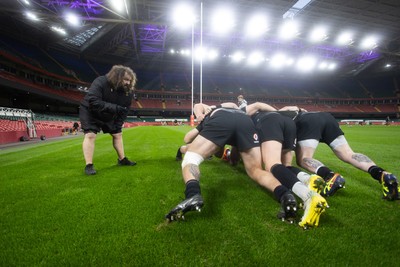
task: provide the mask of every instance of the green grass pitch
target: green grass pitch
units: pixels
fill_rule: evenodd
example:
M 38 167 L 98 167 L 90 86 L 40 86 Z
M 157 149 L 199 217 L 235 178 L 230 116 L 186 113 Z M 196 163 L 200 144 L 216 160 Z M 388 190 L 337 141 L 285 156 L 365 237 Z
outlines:
M 180 162 L 175 162 L 175 153 L 189 127 L 185 126 L 149 126 L 124 129 L 124 143 L 127 156 L 138 163 L 135 167 L 117 166 L 117 158 L 109 135 L 99 134 L 97 139 L 94 163 L 99 174 L 89 177 L 83 175 L 84 163 L 81 148 L 82 136 L 54 141 L 45 141 L 27 146 L 0 150 L 0 266 L 360 266 L 400 266 L 400 201 L 389 202 L 381 199 L 381 185 L 367 174 L 338 160 L 325 144 L 319 146 L 315 157 L 346 177 L 346 188 L 338 191 L 336 195 L 327 199 L 330 207 L 322 216 L 319 228 L 304 230 L 296 225 L 281 222 L 275 217 L 280 207 L 271 194 L 263 190 L 246 176 L 243 166 L 233 167 L 218 159 L 206 160 L 201 166 L 201 186 L 205 204 L 201 212 L 187 213 L 185 221 L 166 224 L 163 216 L 184 198 L 184 185 L 182 180 Z M 380 166 L 400 176 L 400 126 L 342 126 L 346 136 L 354 151 L 366 154 Z

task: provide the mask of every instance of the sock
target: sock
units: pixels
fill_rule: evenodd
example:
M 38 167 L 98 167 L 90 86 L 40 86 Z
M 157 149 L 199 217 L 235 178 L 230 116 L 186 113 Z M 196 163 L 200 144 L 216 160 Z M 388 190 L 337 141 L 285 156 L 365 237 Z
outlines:
M 180 150 L 181 147 L 179 147 L 177 151 L 176 157 L 182 158 L 182 152 Z
M 381 168 L 377 166 L 372 166 L 368 169 L 368 173 L 376 180 L 381 181 L 382 172 L 383 172 L 385 171 Z
M 300 182 L 295 183 L 292 188 L 292 192 L 294 193 L 304 201 L 306 201 L 309 197 L 309 193 L 310 189 L 308 189 L 308 187 L 299 181 Z
M 187 182 L 185 186 L 186 186 L 185 191 L 185 198 L 187 199 L 197 194 L 200 194 L 201 192 L 200 185 L 198 180 L 192 179 Z
M 308 185 L 310 180 L 311 175 L 305 172 L 302 171 L 297 174 L 297 178 L 304 184 Z
M 293 172 L 295 175 L 298 175 L 299 172 L 303 172 L 298 168 L 293 166 L 287 166 L 286 168 Z
M 289 191 L 285 186 L 281 185 L 277 186 L 274 190 L 274 192 L 273 192 L 275 197 L 278 202 L 280 202 L 280 200 L 285 193 Z
M 290 189 L 292 188 L 295 183 L 299 181 L 293 172 L 291 171 L 282 164 L 276 164 L 271 167 L 271 172 L 277 179 L 281 184 Z
M 323 178 L 326 181 L 331 178 L 334 173 L 334 172 L 327 167 L 326 166 L 322 166 L 317 169 L 316 174 Z

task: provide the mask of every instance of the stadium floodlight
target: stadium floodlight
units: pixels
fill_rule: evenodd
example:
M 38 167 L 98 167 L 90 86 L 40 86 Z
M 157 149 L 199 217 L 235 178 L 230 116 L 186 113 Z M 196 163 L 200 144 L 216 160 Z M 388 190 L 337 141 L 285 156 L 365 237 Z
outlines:
M 240 62 L 245 58 L 244 54 L 240 51 L 235 52 L 233 55 L 229 56 L 231 57 L 233 62 L 236 63 Z
M 337 66 L 337 64 L 335 63 L 330 63 L 328 66 L 328 70 L 335 70 Z
M 111 5 L 114 10 L 121 14 L 124 10 L 125 6 L 125 4 L 124 0 L 109 0 L 110 5 Z
M 214 60 L 217 59 L 218 55 L 218 52 L 216 50 L 212 49 L 208 51 L 207 56 L 209 57 L 206 57 L 210 60 Z
M 24 14 L 26 15 L 28 19 L 35 21 L 39 21 L 39 18 L 36 16 L 37 15 L 29 11 L 28 11 Z
M 249 56 L 247 61 L 248 65 L 253 66 L 259 65 L 263 60 L 264 62 L 264 59 L 262 53 L 261 53 L 257 51 L 253 52 L 249 55 Z
M 72 13 L 67 13 L 65 16 L 66 21 L 71 25 L 76 27 L 79 26 L 80 26 L 81 22 L 78 16 Z
M 360 46 L 361 49 L 375 49 L 373 48 L 377 47 L 377 38 L 374 36 L 370 36 L 366 37 L 361 41 Z
M 272 58 L 270 62 L 271 67 L 277 69 L 279 69 L 283 67 L 286 63 L 287 58 L 285 54 L 281 53 L 276 53 Z
M 288 40 L 295 38 L 299 33 L 298 29 L 299 27 L 298 23 L 296 21 L 292 20 L 285 20 L 283 24 L 280 26 L 278 35 L 281 39 Z
M 336 41 L 337 44 L 340 45 L 349 45 L 353 43 L 353 34 L 351 32 L 347 31 L 342 33 L 338 36 L 338 37 Z
M 26 5 L 30 5 L 30 2 L 27 0 L 23 0 L 23 1 Z
M 245 31 L 246 31 L 246 35 L 251 38 L 255 38 L 260 36 L 264 34 L 268 29 L 268 26 L 267 19 L 264 15 L 260 14 L 256 14 L 247 21 Z
M 317 62 L 316 58 L 312 56 L 305 56 L 300 58 L 299 58 L 296 65 L 297 69 L 302 72 L 308 72 L 312 71 L 315 67 Z
M 322 26 L 317 26 L 319 27 L 314 28 L 311 32 L 309 37 L 311 42 L 319 42 L 323 41 L 327 39 L 327 31 L 326 27 Z
M 194 13 L 193 8 L 185 3 L 182 3 L 177 6 L 174 9 L 172 18 L 176 27 L 185 30 L 191 28 L 193 23 L 195 22 L 195 17 Z
M 62 35 L 66 35 L 67 34 L 65 30 L 65 29 L 62 28 L 57 26 L 53 26 L 49 27 L 52 28 L 50 29 Z
M 234 15 L 232 10 L 225 8 L 218 8 L 214 13 L 212 17 L 212 25 L 213 31 L 219 34 L 224 35 L 225 35 L 230 32 L 233 28 L 235 24 L 234 23 Z
M 322 62 L 318 65 L 318 69 L 322 70 L 326 70 L 328 67 L 328 62 L 324 61 Z

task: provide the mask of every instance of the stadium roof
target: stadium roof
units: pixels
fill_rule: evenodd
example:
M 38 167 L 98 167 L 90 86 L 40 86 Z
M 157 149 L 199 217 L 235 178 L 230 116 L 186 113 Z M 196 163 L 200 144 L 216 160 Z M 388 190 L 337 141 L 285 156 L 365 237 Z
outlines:
M 199 45 L 201 38 L 204 45 L 216 50 L 220 59 L 218 64 L 212 66 L 220 66 L 227 63 L 236 50 L 246 51 L 255 50 L 261 51 L 266 61 L 270 61 L 274 53 L 281 52 L 294 56 L 311 54 L 325 60 L 338 64 L 338 75 L 354 76 L 363 72 L 379 72 L 385 70 L 385 66 L 398 70 L 400 66 L 400 0 L 360 0 L 356 1 L 340 0 L 274 0 L 270 1 L 258 0 L 231 0 L 227 1 L 205 0 L 201 1 L 147 0 L 120 0 L 124 8 L 118 13 L 111 4 L 119 1 L 97 0 L 3 0 L 0 4 L 0 12 L 1 34 L 23 40 L 44 48 L 51 48 L 78 54 L 86 58 L 147 68 L 161 68 L 175 70 L 190 65 L 188 58 L 178 53 L 192 48 L 192 36 L 191 31 L 182 32 L 173 24 L 172 17 L 173 10 L 177 3 L 185 2 L 193 6 L 198 20 L 194 25 L 194 34 L 195 46 Z M 212 27 L 208 21 L 213 11 L 222 3 L 235 11 L 235 29 L 226 38 L 212 32 Z M 251 40 L 243 33 L 243 26 L 250 15 L 259 12 L 265 14 L 269 22 L 268 31 L 259 39 Z M 301 24 L 299 33 L 295 39 L 288 41 L 280 40 L 277 36 L 277 28 L 285 21 L 283 19 L 297 21 Z M 326 38 L 320 43 L 310 43 L 307 38 L 308 33 L 319 24 L 327 26 L 328 30 Z M 354 32 L 353 41 L 343 47 L 334 42 L 337 36 L 346 29 Z M 363 49 L 358 48 L 362 39 L 370 34 L 377 37 L 376 46 Z M 78 15 L 78 26 L 69 26 L 66 21 L 67 11 Z M 199 21 L 201 5 L 203 10 L 202 27 Z M 65 30 L 65 35 L 59 34 L 59 30 Z M 33 16 L 34 20 L 29 19 L 27 12 Z M 211 64 L 205 66 L 211 68 Z

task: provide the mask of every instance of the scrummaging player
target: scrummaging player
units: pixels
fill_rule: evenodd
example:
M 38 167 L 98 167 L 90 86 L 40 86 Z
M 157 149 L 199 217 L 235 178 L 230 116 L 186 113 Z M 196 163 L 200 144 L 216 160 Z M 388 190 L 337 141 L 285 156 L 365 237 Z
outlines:
M 305 228 L 318 226 L 319 222 L 320 216 L 328 206 L 326 200 L 314 190 L 319 191 L 314 185 L 318 183 L 318 179 L 323 180 L 317 175 L 310 184 L 310 188 L 308 187 L 297 178 L 295 173 L 286 167 L 291 165 L 293 152 L 296 144 L 296 125 L 292 119 L 277 112 L 275 108 L 265 103 L 257 102 L 243 108 L 252 119 L 256 127 L 261 144 L 262 159 L 266 170 L 271 172 L 281 183 L 288 188 L 303 201 L 305 211 L 299 223 L 300 226 Z
M 353 152 L 344 135 L 344 134 L 335 118 L 330 113 L 322 112 L 303 112 L 298 113 L 295 119 L 297 130 L 297 139 L 296 156 L 297 164 L 305 169 L 318 175 L 324 178 L 327 184 L 324 190 L 324 195 L 331 196 L 339 189 L 344 187 L 345 181 L 343 177 L 338 173 L 333 171 L 318 160 L 313 158 L 316 148 L 320 142 L 327 144 L 339 159 L 361 170 L 370 174 L 372 178 L 380 182 L 382 186 L 383 198 L 387 200 L 394 200 L 399 199 L 399 186 L 396 176 L 378 166 L 367 156 L 363 154 Z
M 247 174 L 260 185 L 273 193 L 282 206 L 288 220 L 295 217 L 297 204 L 295 198 L 288 189 L 279 183 L 272 174 L 262 169 L 261 162 L 261 154 L 258 137 L 253 123 L 250 118 L 233 103 L 226 103 L 212 111 L 212 107 L 204 104 L 195 104 L 194 111 L 198 121 L 202 121 L 207 114 L 207 116 L 203 123 L 203 128 L 190 145 L 187 152 L 184 156 L 182 163 L 182 173 L 185 184 L 185 200 L 180 203 L 167 214 L 166 218 L 170 221 L 181 219 L 186 212 L 196 210 L 200 210 L 204 203 L 201 195 L 200 184 L 200 172 L 199 165 L 208 157 L 214 154 L 227 144 L 235 145 L 240 152 Z

